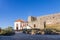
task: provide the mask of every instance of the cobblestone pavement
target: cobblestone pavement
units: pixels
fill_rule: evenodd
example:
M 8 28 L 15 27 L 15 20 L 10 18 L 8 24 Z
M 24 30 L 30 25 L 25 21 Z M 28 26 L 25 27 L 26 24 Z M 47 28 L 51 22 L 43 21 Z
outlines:
M 20 33 L 16 33 L 15 35 L 11 36 L 0 36 L 0 40 L 60 40 L 60 35 L 31 35 Z

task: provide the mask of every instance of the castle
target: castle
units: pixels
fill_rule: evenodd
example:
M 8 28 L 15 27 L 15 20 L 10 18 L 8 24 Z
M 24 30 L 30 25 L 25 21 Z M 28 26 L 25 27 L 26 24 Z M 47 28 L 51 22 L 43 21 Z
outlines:
M 28 23 L 27 21 L 28 26 L 30 26 L 32 28 L 44 29 L 46 26 L 56 25 L 56 24 L 60 25 L 60 13 L 56 13 L 58 14 L 53 14 L 42 16 L 37 17 L 29 16 L 28 19 Z M 16 26 L 17 26 L 15 23 L 15 28 L 16 30 Z M 59 26 L 56 27 L 60 28 Z M 19 25 L 19 27 L 20 27 L 20 26 Z

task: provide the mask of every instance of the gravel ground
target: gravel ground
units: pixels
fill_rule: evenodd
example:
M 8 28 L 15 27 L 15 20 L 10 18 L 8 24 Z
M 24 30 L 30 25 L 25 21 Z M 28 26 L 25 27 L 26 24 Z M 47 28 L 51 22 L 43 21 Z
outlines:
M 0 36 L 0 40 L 60 40 L 60 35 L 31 35 L 20 33 L 16 33 L 15 35 L 11 36 Z

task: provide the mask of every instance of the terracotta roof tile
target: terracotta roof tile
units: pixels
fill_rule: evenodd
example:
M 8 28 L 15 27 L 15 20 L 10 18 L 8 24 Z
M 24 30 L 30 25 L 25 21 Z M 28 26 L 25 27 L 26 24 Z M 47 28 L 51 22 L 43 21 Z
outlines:
M 14 22 L 25 22 L 23 20 L 19 19 Z

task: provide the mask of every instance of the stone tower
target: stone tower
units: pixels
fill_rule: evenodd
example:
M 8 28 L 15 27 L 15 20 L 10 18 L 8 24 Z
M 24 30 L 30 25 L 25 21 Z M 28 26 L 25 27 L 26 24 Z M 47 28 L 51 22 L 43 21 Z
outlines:
M 50 25 L 57 25 L 55 24 L 59 25 L 58 24 L 60 25 L 60 13 L 56 14 L 52 14 L 43 16 L 37 17 L 29 16 L 28 19 L 28 24 L 32 27 L 34 28 L 35 25 L 35 28 L 43 29 L 47 26 Z M 58 28 L 60 28 L 59 26 Z M 56 26 L 56 27 L 57 27 L 58 26 Z

